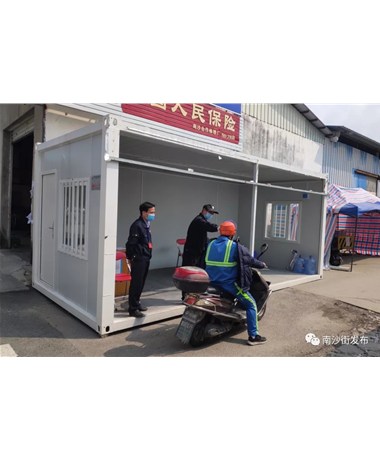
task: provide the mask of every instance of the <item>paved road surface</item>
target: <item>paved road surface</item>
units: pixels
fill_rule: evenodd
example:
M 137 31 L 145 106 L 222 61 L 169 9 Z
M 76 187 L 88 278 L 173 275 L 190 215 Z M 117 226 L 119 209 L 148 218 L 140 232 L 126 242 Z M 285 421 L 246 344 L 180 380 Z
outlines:
M 363 356 L 380 356 L 380 343 L 377 341 L 380 333 L 380 314 L 360 308 L 326 297 L 309 293 L 297 288 L 291 288 L 274 292 L 269 300 L 267 312 L 260 324 L 260 333 L 268 338 L 267 344 L 250 347 L 246 345 L 247 334 L 245 329 L 236 331 L 223 339 L 209 343 L 199 348 L 193 348 L 181 344 L 175 336 L 175 331 L 179 323 L 179 318 L 113 334 L 101 339 L 94 331 L 72 316 L 35 290 L 22 291 L 0 294 L 1 308 L 1 333 L 0 344 L 9 344 L 18 356 L 86 356 L 90 357 L 105 356 L 135 357 L 156 356 L 184 357 L 189 356 L 229 356 L 264 356 L 275 357 L 326 356 L 339 354 L 339 346 L 344 346 L 345 354 Z M 310 332 L 320 339 L 319 346 L 306 342 L 305 337 Z M 361 341 L 358 345 L 342 342 Z M 367 344 L 363 342 L 367 336 L 372 337 Z M 339 343 L 334 343 L 340 337 Z

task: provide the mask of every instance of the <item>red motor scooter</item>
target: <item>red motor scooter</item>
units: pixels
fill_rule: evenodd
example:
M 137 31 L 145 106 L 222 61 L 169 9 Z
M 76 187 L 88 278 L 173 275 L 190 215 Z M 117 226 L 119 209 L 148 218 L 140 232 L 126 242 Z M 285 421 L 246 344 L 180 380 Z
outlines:
M 176 331 L 176 335 L 182 343 L 200 347 L 207 339 L 218 337 L 227 333 L 237 326 L 245 325 L 246 319 L 246 311 L 232 295 L 210 286 L 210 280 L 206 271 L 197 267 L 177 267 L 172 277 L 175 285 L 178 289 L 187 293 L 183 301 L 186 307 L 180 323 Z M 261 320 L 265 313 L 268 299 L 271 293 L 270 283 L 265 280 L 258 269 L 251 267 L 253 278 L 250 291 L 256 302 L 258 319 Z M 269 245 L 265 244 L 261 246 L 261 252 L 257 258 L 258 260 L 267 250 Z

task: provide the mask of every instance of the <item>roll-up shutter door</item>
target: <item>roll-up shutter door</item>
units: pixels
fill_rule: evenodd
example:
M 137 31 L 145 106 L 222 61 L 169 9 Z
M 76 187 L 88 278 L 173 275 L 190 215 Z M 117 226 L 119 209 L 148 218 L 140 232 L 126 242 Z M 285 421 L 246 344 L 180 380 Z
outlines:
M 14 128 L 11 133 L 11 142 L 16 142 L 16 141 L 33 132 L 34 128 L 34 117 L 31 117 L 26 120 L 25 120 L 19 125 Z
M 377 189 L 377 179 L 373 177 L 367 177 L 367 190 L 375 195 L 376 195 Z
M 355 169 L 356 188 L 357 187 L 358 187 L 362 188 L 375 195 L 379 193 L 378 188 L 378 184 L 380 177 L 378 174 L 357 169 Z

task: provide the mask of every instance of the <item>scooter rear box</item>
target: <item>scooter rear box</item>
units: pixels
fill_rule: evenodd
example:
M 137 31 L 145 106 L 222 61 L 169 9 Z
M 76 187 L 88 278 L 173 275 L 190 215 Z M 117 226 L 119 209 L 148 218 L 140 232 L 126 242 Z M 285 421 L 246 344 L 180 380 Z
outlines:
M 192 293 L 201 293 L 205 292 L 209 284 L 210 280 L 208 275 L 206 271 L 198 267 L 190 266 L 186 266 L 182 267 L 177 267 L 174 272 L 172 276 L 173 281 L 176 288 L 182 291 Z

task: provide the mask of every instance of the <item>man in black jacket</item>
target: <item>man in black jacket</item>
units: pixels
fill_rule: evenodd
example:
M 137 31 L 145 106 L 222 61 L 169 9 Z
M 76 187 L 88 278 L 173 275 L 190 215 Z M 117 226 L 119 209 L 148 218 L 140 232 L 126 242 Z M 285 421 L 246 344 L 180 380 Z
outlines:
M 208 243 L 207 232 L 218 232 L 218 225 L 210 222 L 209 221 L 214 214 L 219 214 L 211 204 L 205 204 L 202 209 L 202 210 L 191 222 L 188 229 L 183 253 L 182 266 L 196 266 L 205 269 L 205 255 Z
M 126 251 L 127 257 L 131 262 L 131 282 L 129 292 L 129 315 L 139 318 L 145 315 L 140 312 L 148 309 L 140 304 L 140 297 L 144 287 L 149 268 L 150 262 L 152 255 L 152 240 L 150 228 L 150 224 L 155 218 L 155 205 L 150 202 L 144 202 L 139 207 L 140 213 L 140 217 L 132 224 L 130 228 L 128 240 L 126 244 Z
M 202 210 L 192 221 L 189 226 L 183 251 L 182 266 L 196 266 L 205 269 L 205 257 L 208 241 L 207 232 L 218 232 L 218 225 L 210 222 L 209 221 L 214 214 L 219 214 L 211 204 L 205 204 L 202 209 Z M 182 300 L 184 300 L 186 292 L 182 291 Z

